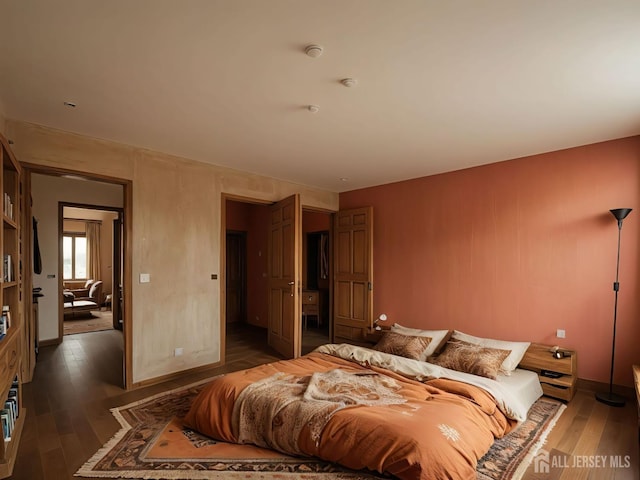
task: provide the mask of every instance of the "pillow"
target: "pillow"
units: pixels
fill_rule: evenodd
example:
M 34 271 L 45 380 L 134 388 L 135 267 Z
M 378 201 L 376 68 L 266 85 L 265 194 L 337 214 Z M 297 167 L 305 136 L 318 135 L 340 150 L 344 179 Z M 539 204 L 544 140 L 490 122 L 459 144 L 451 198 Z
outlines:
M 461 340 L 470 343 L 480 345 L 480 346 L 511 351 L 509 355 L 504 361 L 501 368 L 504 374 L 509 375 L 519 364 L 531 343 L 529 342 L 516 342 L 496 340 L 487 338 L 477 337 L 454 330 L 452 337 L 452 339 Z
M 373 348 L 375 350 L 416 360 L 420 360 L 431 341 L 431 338 L 422 336 L 409 336 L 391 332 L 385 332 L 382 338 Z
M 493 379 L 495 380 L 503 362 L 512 351 L 506 350 L 494 349 L 458 340 L 451 340 L 446 343 L 444 351 L 439 355 L 430 360 L 434 364 L 457 371 L 468 373 Z
M 90 288 L 88 296 L 91 298 L 96 298 L 98 294 L 98 290 L 101 286 L 103 282 L 101 281 L 95 281 L 97 282 L 93 282 Z M 98 301 L 101 299 L 97 299 Z
M 405 335 L 416 336 L 430 337 L 431 341 L 423 356 L 420 360 L 425 361 L 429 357 L 439 352 L 445 344 L 450 331 L 448 330 L 424 330 L 405 327 L 395 322 L 389 331 Z

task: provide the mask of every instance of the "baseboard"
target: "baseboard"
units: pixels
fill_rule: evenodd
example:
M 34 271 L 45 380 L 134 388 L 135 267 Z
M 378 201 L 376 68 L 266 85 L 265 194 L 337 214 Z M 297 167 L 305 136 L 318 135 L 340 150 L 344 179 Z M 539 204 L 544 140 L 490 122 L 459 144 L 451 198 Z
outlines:
M 600 382 L 578 378 L 577 385 L 578 389 L 593 392 L 609 392 L 609 384 L 607 383 Z M 635 389 L 632 387 L 623 386 L 613 384 L 613 392 L 626 398 L 630 400 L 635 400 L 636 398 Z
M 184 378 L 186 376 L 203 373 L 218 368 L 224 364 L 223 362 L 217 362 L 215 363 L 176 372 L 148 379 L 131 384 L 131 388 L 136 389 L 158 384 L 173 380 Z

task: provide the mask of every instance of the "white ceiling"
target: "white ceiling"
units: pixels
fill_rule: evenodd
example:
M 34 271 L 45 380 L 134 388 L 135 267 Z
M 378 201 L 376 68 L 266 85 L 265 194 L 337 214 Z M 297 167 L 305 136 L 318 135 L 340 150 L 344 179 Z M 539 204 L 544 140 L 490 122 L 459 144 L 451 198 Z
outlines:
M 640 0 L 627 0 L 165 0 L 0 0 L 0 101 L 6 117 L 142 147 L 339 192 L 621 137 L 640 134 Z M 323 45 L 325 54 L 316 59 L 305 56 L 304 46 L 311 43 Z M 347 88 L 338 82 L 345 77 L 357 78 L 357 87 Z M 309 103 L 321 107 L 316 115 L 304 109 Z M 74 110 L 63 105 L 64 100 L 78 103 Z

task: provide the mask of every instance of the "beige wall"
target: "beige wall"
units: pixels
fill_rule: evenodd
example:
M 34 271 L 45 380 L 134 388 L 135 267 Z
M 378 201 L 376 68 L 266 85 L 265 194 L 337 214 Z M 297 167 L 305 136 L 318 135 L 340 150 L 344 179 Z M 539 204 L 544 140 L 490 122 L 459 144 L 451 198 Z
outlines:
M 97 182 L 92 182 L 45 175 L 33 174 L 32 179 L 33 214 L 38 222 L 38 236 L 43 268 L 41 274 L 33 276 L 34 287 L 42 287 L 45 296 L 39 299 L 39 339 L 43 341 L 58 338 L 58 202 L 63 202 L 87 204 L 116 207 L 122 207 L 123 201 L 123 190 L 121 186 Z
M 211 273 L 220 273 L 220 218 L 222 193 L 269 201 L 275 201 L 300 192 L 303 206 L 337 211 L 339 195 L 287 182 L 197 162 L 168 155 L 24 123 L 8 120 L 7 130 L 14 142 L 14 151 L 19 161 L 110 176 L 133 181 L 133 213 L 132 251 L 133 279 L 132 297 L 133 383 L 220 361 L 220 280 L 211 280 Z M 152 282 L 143 284 L 137 282 L 140 273 L 150 273 Z M 183 356 L 173 357 L 175 347 L 184 348 Z

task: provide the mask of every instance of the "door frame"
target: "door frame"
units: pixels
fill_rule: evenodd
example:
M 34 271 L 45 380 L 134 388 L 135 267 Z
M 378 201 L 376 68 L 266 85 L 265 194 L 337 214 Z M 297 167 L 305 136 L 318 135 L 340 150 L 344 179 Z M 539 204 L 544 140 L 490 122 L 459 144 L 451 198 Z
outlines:
M 221 218 L 220 238 L 220 322 L 220 365 L 226 364 L 226 269 L 226 204 L 227 200 L 259 205 L 271 205 L 291 195 L 287 195 L 277 200 L 267 200 L 253 197 L 249 197 L 221 192 L 220 220 Z M 333 237 L 333 217 L 337 211 L 308 206 L 303 203 L 301 197 L 301 209 L 304 215 L 304 211 L 312 211 L 326 213 L 331 215 L 329 230 L 331 240 Z M 329 281 L 329 293 L 330 297 L 329 306 L 329 334 L 331 339 L 333 328 L 333 282 Z M 333 259 L 333 241 L 329 241 L 329 247 L 330 264 Z M 302 237 L 301 235 L 299 248 L 302 252 Z M 300 328 L 300 336 L 299 341 L 302 342 L 302 332 Z
M 130 180 L 87 172 L 21 162 L 25 189 L 23 193 L 27 207 L 23 209 L 23 225 L 31 225 L 32 210 L 30 203 L 32 187 L 31 174 L 37 174 L 58 177 L 72 176 L 79 179 L 115 184 L 123 186 L 123 240 L 122 244 L 123 250 L 123 383 L 124 390 L 130 390 L 134 387 L 132 380 L 133 376 L 132 361 L 133 357 L 132 330 L 133 317 L 132 312 L 133 305 L 132 290 L 132 222 L 133 200 L 133 182 Z M 25 292 L 33 288 L 33 273 L 30 259 L 26 264 L 28 268 L 24 268 L 24 286 Z M 23 295 L 24 312 L 32 311 L 32 295 Z M 63 317 L 63 302 L 62 295 L 58 294 L 58 317 L 60 322 Z M 33 259 L 33 242 L 28 242 L 25 247 L 25 252 L 29 258 Z M 58 264 L 58 277 L 59 289 L 62 289 L 62 265 Z M 62 336 L 52 343 L 60 343 Z

